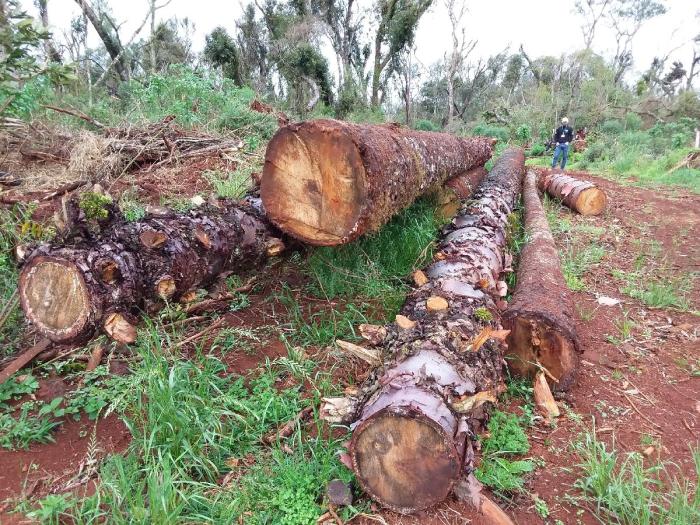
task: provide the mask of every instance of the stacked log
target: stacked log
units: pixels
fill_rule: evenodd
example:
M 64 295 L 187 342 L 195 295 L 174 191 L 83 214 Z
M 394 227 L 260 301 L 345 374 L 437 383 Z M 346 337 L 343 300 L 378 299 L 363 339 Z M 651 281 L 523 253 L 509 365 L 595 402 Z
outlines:
M 521 251 L 518 267 L 516 288 L 503 320 L 504 327 L 510 330 L 506 360 L 510 369 L 522 376 L 533 377 L 543 369 L 554 390 L 566 390 L 573 384 L 579 359 L 578 355 L 581 349 L 576 334 L 573 306 L 560 265 L 559 257 L 537 189 L 537 176 L 532 170 L 526 175 L 523 193 L 525 216 L 525 229 L 528 241 Z
M 167 212 L 130 223 L 120 220 L 115 221 L 95 238 L 81 236 L 75 242 L 61 245 L 45 244 L 33 249 L 26 258 L 20 273 L 19 288 L 21 304 L 26 316 L 43 335 L 56 342 L 67 343 L 85 341 L 101 328 L 117 340 L 127 343 L 135 340 L 134 315 L 143 309 L 150 310 L 169 301 L 177 301 L 193 291 L 208 285 L 222 272 L 253 268 L 268 256 L 279 252 L 281 242 L 262 214 L 252 206 L 228 202 L 219 209 L 211 207 L 193 210 L 185 214 Z
M 541 173 L 538 179 L 538 186 L 541 192 L 545 192 L 561 201 L 568 207 L 584 216 L 599 215 L 605 210 L 607 203 L 607 198 L 604 192 L 591 182 L 580 180 L 570 176 L 566 175 L 561 172 L 552 171 Z
M 500 293 L 499 276 L 505 267 L 506 233 L 508 217 L 516 203 L 521 189 L 524 160 L 523 151 L 511 149 L 502 155 L 487 178 L 445 231 L 437 260 L 423 272 L 426 278 L 409 296 L 396 322 L 385 327 L 361 330 L 383 361 L 355 397 L 325 400 L 321 415 L 332 421 L 354 421 L 349 453 L 353 469 L 361 486 L 373 499 L 398 512 L 409 513 L 429 507 L 443 500 L 472 470 L 472 441 L 478 422 L 484 419 L 486 404 L 493 402 L 502 386 L 503 336 L 495 320 Z
M 312 245 L 337 245 L 349 242 L 366 233 L 376 231 L 393 216 L 431 188 L 440 186 L 447 180 L 464 174 L 475 167 L 482 166 L 491 157 L 494 140 L 487 138 L 460 138 L 450 134 L 414 131 L 395 125 L 361 125 L 331 120 L 315 120 L 284 127 L 278 131 L 268 145 L 261 184 L 261 196 L 270 220 L 288 234 Z

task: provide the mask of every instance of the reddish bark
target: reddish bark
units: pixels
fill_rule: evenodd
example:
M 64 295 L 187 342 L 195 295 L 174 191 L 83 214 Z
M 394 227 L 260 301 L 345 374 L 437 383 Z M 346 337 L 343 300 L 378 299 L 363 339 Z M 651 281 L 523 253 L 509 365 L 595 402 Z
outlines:
M 335 245 L 350 242 L 365 233 L 376 231 L 394 215 L 428 190 L 485 163 L 491 157 L 493 140 L 486 138 L 460 138 L 450 134 L 414 131 L 395 125 L 360 125 L 331 120 L 315 120 L 288 126 L 279 130 L 268 146 L 261 185 L 261 195 L 270 220 L 285 232 L 308 243 L 318 245 Z
M 560 265 L 559 257 L 537 189 L 537 175 L 530 170 L 526 176 L 523 194 L 525 209 L 525 228 L 528 240 L 521 253 L 518 266 L 517 283 L 513 298 L 503 319 L 504 326 L 509 329 L 507 361 L 510 368 L 518 374 L 531 377 L 544 367 L 554 389 L 566 390 L 574 383 L 578 362 L 578 354 L 581 349 L 577 341 L 572 301 Z

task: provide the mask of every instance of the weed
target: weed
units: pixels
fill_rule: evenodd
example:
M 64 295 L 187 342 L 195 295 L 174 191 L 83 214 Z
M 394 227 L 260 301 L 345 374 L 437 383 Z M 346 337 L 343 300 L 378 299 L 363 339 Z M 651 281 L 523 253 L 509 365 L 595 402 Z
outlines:
M 64 522 L 64 518 L 68 517 L 65 513 L 71 506 L 71 501 L 70 496 L 51 494 L 37 501 L 38 507 L 26 512 L 26 516 L 43 524 L 52 525 L 58 525 Z
M 622 292 L 640 301 L 648 306 L 656 308 L 675 308 L 685 311 L 690 310 L 690 302 L 688 297 L 692 290 L 692 284 L 695 276 L 690 274 L 671 276 L 662 270 L 646 270 L 642 269 L 634 272 L 625 272 L 617 269 L 612 272 L 614 277 L 623 281 Z
M 645 466 L 643 456 L 638 453 L 629 453 L 622 457 L 613 448 L 609 451 L 605 444 L 597 440 L 595 433 L 587 433 L 575 448 L 582 462 L 578 465 L 582 473 L 575 486 L 582 490 L 595 504 L 595 510 L 600 519 L 606 522 L 611 520 L 622 525 L 649 525 L 661 523 L 687 524 L 700 522 L 700 486 L 697 480 L 700 476 L 700 449 L 692 450 L 696 474 L 695 489 L 687 479 L 680 480 L 671 474 L 668 465 L 659 463 L 649 467 Z
M 530 447 L 526 434 L 521 427 L 517 416 L 499 411 L 495 411 L 492 415 L 488 425 L 489 435 L 482 442 L 482 461 L 476 472 L 477 478 L 483 483 L 499 493 L 507 493 L 522 490 L 524 482 L 524 476 L 535 468 L 532 460 L 518 460 L 513 458 L 528 452 Z
M 606 340 L 617 347 L 621 344 L 630 340 L 632 335 L 632 330 L 636 325 L 628 316 L 628 312 L 623 312 L 623 316 L 620 318 L 613 321 L 613 325 L 617 328 L 620 337 L 608 334 Z
M 562 260 L 562 269 L 568 288 L 574 291 L 581 291 L 585 289 L 585 284 L 582 279 L 585 273 L 593 266 L 600 262 L 605 255 L 605 251 L 603 247 L 594 243 L 592 243 L 580 249 L 576 250 L 571 247 L 565 252 L 561 254 Z
M 238 199 L 242 198 L 251 186 L 251 175 L 252 169 L 239 169 L 234 171 L 222 172 L 217 170 L 211 171 L 205 171 L 203 175 L 210 182 L 214 188 L 215 192 L 218 196 L 223 198 Z
M 484 322 L 488 322 L 493 320 L 493 314 L 485 307 L 481 306 L 474 310 L 474 316 L 479 320 Z
M 140 202 L 129 192 L 124 192 L 120 198 L 119 203 L 119 207 L 124 216 L 127 221 L 132 222 L 143 219 L 146 215 L 146 207 Z
M 549 517 L 550 512 L 547 503 L 543 500 L 538 497 L 536 497 L 534 501 L 535 511 L 541 518 L 545 519 Z
M 80 209 L 85 213 L 85 217 L 89 220 L 93 220 L 98 221 L 107 219 L 109 212 L 107 206 L 112 203 L 111 197 L 101 194 L 93 192 L 85 192 L 81 194 L 79 204 Z

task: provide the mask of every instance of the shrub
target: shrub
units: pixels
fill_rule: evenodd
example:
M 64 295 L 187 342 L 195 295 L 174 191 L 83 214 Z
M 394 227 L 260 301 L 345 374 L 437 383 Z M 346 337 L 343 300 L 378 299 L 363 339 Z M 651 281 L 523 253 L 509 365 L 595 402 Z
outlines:
M 641 129 L 643 123 L 641 117 L 635 113 L 629 112 L 625 117 L 625 129 L 628 131 L 637 131 Z
M 436 124 L 429 120 L 425 119 L 420 119 L 414 124 L 414 129 L 422 131 L 439 131 L 440 129 Z
M 619 135 L 624 131 L 624 127 L 623 123 L 618 120 L 606 120 L 601 126 L 601 130 L 603 134 L 610 135 Z
M 530 127 L 526 124 L 522 124 L 516 129 L 515 136 L 518 141 L 523 144 L 529 142 L 532 138 L 532 131 Z
M 497 139 L 501 142 L 507 142 L 509 138 L 509 131 L 506 127 L 497 126 L 485 123 L 482 123 L 475 126 L 472 130 L 472 134 L 478 136 L 482 136 L 493 137 Z

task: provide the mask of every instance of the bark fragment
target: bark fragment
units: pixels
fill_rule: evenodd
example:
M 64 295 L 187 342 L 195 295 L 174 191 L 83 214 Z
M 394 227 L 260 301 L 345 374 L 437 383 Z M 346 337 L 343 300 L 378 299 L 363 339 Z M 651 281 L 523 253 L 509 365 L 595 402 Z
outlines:
M 331 120 L 314 120 L 281 128 L 268 145 L 261 185 L 261 195 L 269 217 L 280 229 L 301 240 L 314 245 L 335 245 L 349 242 L 365 233 L 375 231 L 400 210 L 410 205 L 418 196 L 454 177 L 466 174 L 472 169 L 483 165 L 491 156 L 493 140 L 486 138 L 460 138 L 450 134 L 412 131 L 395 125 L 360 125 Z
M 511 302 L 503 318 L 504 327 L 511 330 L 508 339 L 508 350 L 506 358 L 510 369 L 522 376 L 531 377 L 544 368 L 554 390 L 566 390 L 573 384 L 581 350 L 576 334 L 572 302 L 561 270 L 558 252 L 550 231 L 545 213 L 537 191 L 537 175 L 532 171 L 528 171 L 523 192 L 525 211 L 525 230 L 529 241 L 522 249 L 518 270 L 516 288 Z

